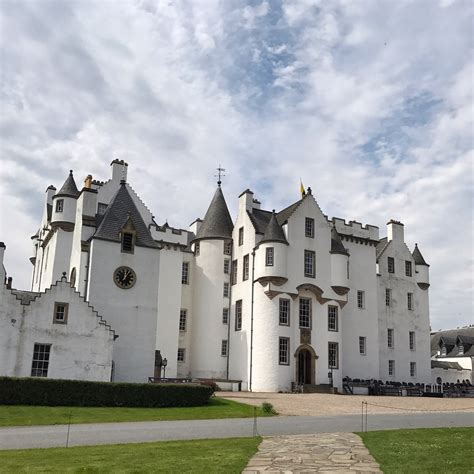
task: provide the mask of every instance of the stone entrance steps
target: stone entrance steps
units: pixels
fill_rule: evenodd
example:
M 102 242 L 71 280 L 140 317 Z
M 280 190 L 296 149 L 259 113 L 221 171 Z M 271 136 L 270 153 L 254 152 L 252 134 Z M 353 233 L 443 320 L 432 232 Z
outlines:
M 331 385 L 329 384 L 304 384 L 303 387 L 303 393 L 323 393 L 332 394 L 337 393 L 337 388 L 331 387 Z

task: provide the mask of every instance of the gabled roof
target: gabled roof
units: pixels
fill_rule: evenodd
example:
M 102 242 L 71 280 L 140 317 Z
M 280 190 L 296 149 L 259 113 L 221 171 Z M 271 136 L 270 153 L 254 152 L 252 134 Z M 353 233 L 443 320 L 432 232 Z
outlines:
M 429 266 L 424 259 L 417 245 L 418 244 L 415 244 L 415 248 L 412 254 L 413 257 L 416 265 L 420 265 Z
M 269 222 L 273 212 L 254 208 L 253 207 L 252 211 L 246 211 L 255 229 L 256 233 L 260 234 L 264 234 Z
M 132 199 L 126 185 L 123 181 L 108 207 L 93 238 L 117 242 L 121 241 L 120 232 L 127 223 L 132 223 L 136 233 L 135 245 L 145 247 L 157 248 L 157 246 Z
M 288 244 L 285 235 L 281 226 L 278 222 L 274 211 L 271 216 L 263 237 L 260 243 L 271 242 L 279 242 L 283 243 Z
M 443 342 L 446 346 L 447 351 L 446 353 L 446 357 L 456 357 L 459 355 L 457 345 L 460 340 L 464 346 L 464 356 L 474 356 L 474 344 L 470 345 L 470 341 L 474 341 L 474 326 L 470 326 L 468 327 L 440 331 L 431 335 L 431 356 L 435 355 L 443 344 Z
M 63 185 L 60 189 L 55 195 L 57 197 L 61 196 L 65 196 L 77 198 L 79 196 L 80 192 L 79 192 L 74 179 L 72 170 L 70 170 L 69 176 L 68 176 Z
M 303 198 L 294 203 L 281 211 L 277 214 L 277 218 L 278 222 L 280 225 L 284 225 L 295 211 L 301 203 L 303 201 L 304 197 Z
M 209 239 L 232 239 L 233 223 L 221 188 L 219 185 L 216 191 L 200 227 L 194 240 Z
M 337 254 L 349 255 L 349 253 L 343 244 L 339 234 L 338 233 L 334 225 L 331 230 L 331 249 L 330 253 Z
M 384 252 L 388 247 L 390 244 L 390 243 L 387 238 L 388 237 L 383 237 L 385 238 L 380 239 L 378 245 L 377 243 L 376 252 L 376 261 L 377 263 Z

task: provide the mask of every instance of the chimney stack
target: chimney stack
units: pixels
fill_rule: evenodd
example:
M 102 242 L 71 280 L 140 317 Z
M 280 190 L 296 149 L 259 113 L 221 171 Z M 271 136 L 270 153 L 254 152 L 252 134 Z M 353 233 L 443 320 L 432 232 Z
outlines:
M 391 240 L 397 241 L 404 242 L 404 224 L 399 221 L 398 221 L 391 219 L 387 224 L 387 235 L 388 241 L 393 241 Z

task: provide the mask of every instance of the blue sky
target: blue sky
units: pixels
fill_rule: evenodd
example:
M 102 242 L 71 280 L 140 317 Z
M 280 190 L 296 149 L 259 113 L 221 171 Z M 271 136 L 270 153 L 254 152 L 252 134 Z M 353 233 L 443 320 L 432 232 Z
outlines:
M 416 241 L 431 267 L 431 317 L 433 330 L 473 323 L 473 228 L 472 209 L 473 87 L 472 82 L 473 2 L 444 0 L 364 1 L 168 1 L 4 1 L 0 3 L 1 72 L 0 119 L 0 239 L 7 244 L 6 266 L 17 287 L 29 288 L 29 239 L 39 222 L 45 188 L 50 184 L 60 186 L 72 168 L 79 185 L 88 173 L 101 180 L 109 178 L 109 162 L 116 157 L 130 162 L 129 180 L 159 220 L 182 228 L 204 213 L 215 188 L 214 170 L 220 162 L 227 171 L 223 184 L 228 203 L 235 216 L 237 195 L 249 186 L 267 209 L 282 208 L 298 198 L 299 178 L 311 187 L 324 213 L 379 226 L 383 237 L 387 220 L 394 218 L 405 223 L 406 240 L 411 249 Z

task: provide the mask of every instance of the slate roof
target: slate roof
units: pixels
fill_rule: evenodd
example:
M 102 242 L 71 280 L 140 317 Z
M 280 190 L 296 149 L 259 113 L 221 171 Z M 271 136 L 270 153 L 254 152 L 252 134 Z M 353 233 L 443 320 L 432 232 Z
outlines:
M 284 225 L 297 208 L 300 205 L 304 198 L 302 198 L 286 208 L 281 211 L 277 214 L 277 218 L 278 222 L 280 225 Z
M 331 249 L 330 253 L 338 254 L 349 255 L 349 253 L 343 244 L 339 234 L 338 233 L 334 225 L 331 230 Z
M 208 209 L 194 240 L 209 239 L 232 239 L 233 224 L 221 187 L 218 186 Z
M 246 211 L 255 229 L 257 234 L 264 234 L 269 222 L 272 215 L 272 212 L 264 210 L 258 209 L 252 209 L 252 211 Z
M 436 360 L 432 360 L 431 363 L 431 368 L 453 369 L 461 370 L 463 369 L 461 365 L 457 362 L 452 362 Z
M 74 179 L 72 170 L 70 170 L 69 176 L 68 176 L 63 185 L 60 189 L 55 195 L 56 196 L 67 196 L 76 198 L 79 196 L 80 192 L 79 192 Z
M 278 222 L 276 214 L 273 212 L 271 216 L 266 229 L 263 237 L 260 243 L 271 242 L 279 242 L 283 243 L 288 244 L 285 235 L 281 226 Z
M 376 262 L 378 262 L 380 258 L 383 253 L 388 247 L 390 243 L 387 238 L 388 237 L 383 237 L 385 238 L 380 239 L 378 245 L 377 243 L 376 252 Z
M 464 356 L 474 356 L 474 326 L 469 327 L 440 331 L 431 335 L 431 356 L 435 355 L 440 349 L 440 341 L 443 341 L 446 345 L 447 351 L 446 356 L 438 356 L 438 358 L 451 357 L 455 357 L 459 356 L 457 343 L 459 338 L 464 345 Z
M 136 232 L 136 236 L 135 245 L 145 247 L 157 248 L 157 245 L 152 237 L 150 232 L 143 220 L 129 192 L 125 183 L 123 182 L 108 207 L 96 232 L 92 237 L 97 239 L 120 242 L 120 232 L 130 217 Z
M 420 265 L 429 266 L 424 259 L 417 245 L 418 244 L 415 244 L 415 248 L 412 254 L 413 257 L 416 265 Z

